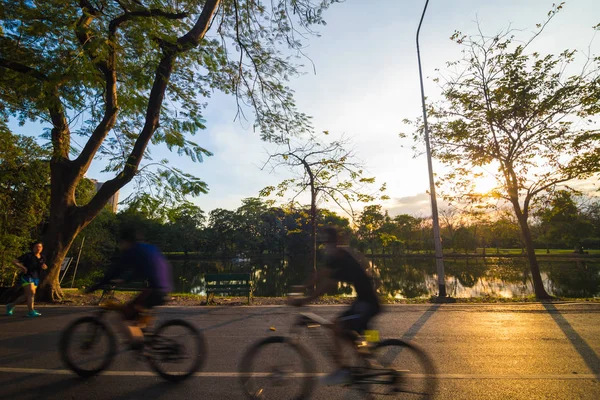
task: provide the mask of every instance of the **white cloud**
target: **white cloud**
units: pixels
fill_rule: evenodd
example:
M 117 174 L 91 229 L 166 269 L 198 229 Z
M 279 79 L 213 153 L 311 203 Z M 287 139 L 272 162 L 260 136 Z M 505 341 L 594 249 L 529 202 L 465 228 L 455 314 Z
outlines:
M 424 192 L 413 195 L 392 199 L 386 207 L 391 217 L 392 216 L 403 214 L 408 214 L 418 216 L 431 216 L 431 206 L 429 194 Z

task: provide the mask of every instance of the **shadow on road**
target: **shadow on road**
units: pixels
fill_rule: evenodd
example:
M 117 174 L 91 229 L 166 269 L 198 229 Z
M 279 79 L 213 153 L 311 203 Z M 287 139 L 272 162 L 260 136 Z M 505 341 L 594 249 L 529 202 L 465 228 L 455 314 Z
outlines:
M 59 380 L 39 385 L 38 384 L 47 380 L 47 377 L 35 374 L 24 375 L 2 383 L 3 389 L 3 394 L 8 399 L 17 398 L 21 400 L 47 399 L 50 394 L 54 396 L 59 393 L 73 390 L 83 385 L 86 382 L 77 378 L 59 379 Z M 65 393 L 62 398 L 69 398 Z
M 567 320 L 552 303 L 543 303 L 543 305 L 547 311 L 572 344 L 573 346 L 584 360 L 588 367 L 594 374 L 599 375 L 600 373 L 600 359 L 593 349 L 588 344 L 575 330 Z
M 126 392 L 121 395 L 116 397 L 112 397 L 112 400 L 135 400 L 139 399 L 141 400 L 165 398 L 181 398 L 178 396 L 168 396 L 171 394 L 177 389 L 182 390 L 180 385 L 185 385 L 187 382 L 175 384 L 171 382 L 161 381 L 148 386 L 137 389 L 133 391 Z
M 434 304 L 426 310 L 417 321 L 415 321 L 411 327 L 404 334 L 401 339 L 409 341 L 413 340 L 416 335 L 422 328 L 425 324 L 441 306 L 441 304 Z
M 278 307 L 277 308 L 263 309 L 256 313 L 250 313 L 244 316 L 243 316 L 208 326 L 202 328 L 203 331 L 207 331 L 219 328 L 238 322 L 258 317 L 262 317 L 275 311 L 282 310 Z
M 19 361 L 28 358 L 39 359 L 50 350 L 53 352 L 53 348 L 48 346 L 49 343 L 55 343 L 58 335 L 60 331 L 47 331 L 47 332 L 24 334 L 14 337 L 4 339 L 0 339 L 0 348 L 3 349 L 0 361 L 0 366 L 11 366 L 15 361 Z

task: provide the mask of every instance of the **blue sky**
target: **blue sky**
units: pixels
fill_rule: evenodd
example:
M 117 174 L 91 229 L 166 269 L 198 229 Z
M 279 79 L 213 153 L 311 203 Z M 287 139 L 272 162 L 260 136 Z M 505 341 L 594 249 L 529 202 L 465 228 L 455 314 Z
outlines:
M 421 114 L 415 36 L 424 1 L 408 0 L 376 0 L 368 1 L 348 0 L 332 7 L 326 13 L 327 26 L 318 29 L 322 37 L 310 38 L 306 52 L 316 65 L 316 75 L 307 60 L 304 75 L 291 81 L 290 86 L 295 89 L 299 109 L 313 117 L 316 132 L 328 130 L 333 137 L 344 135 L 352 139 L 357 157 L 378 181 L 387 183 L 390 200 L 381 204 L 393 214 L 405 212 L 428 216 L 429 205 L 426 193 L 428 186 L 426 162 L 424 157 L 413 158 L 410 139 L 399 139 L 398 133 L 407 130 L 401 121 Z M 200 164 L 195 164 L 184 158 L 159 150 L 160 158 L 167 155 L 174 164 L 201 177 L 208 183 L 211 192 L 192 200 L 207 212 L 215 208 L 238 208 L 242 198 L 256 196 L 264 186 L 276 184 L 289 175 L 283 170 L 273 174 L 259 170 L 271 146 L 261 141 L 248 122 L 234 121 L 235 103 L 233 98 L 215 92 L 205 113 L 208 128 L 196 136 L 195 141 L 215 154 Z M 475 33 L 477 18 L 486 34 L 493 34 L 511 23 L 514 28 L 524 29 L 523 38 L 527 38 L 535 23 L 542 22 L 553 1 L 531 0 L 509 1 L 457 0 L 451 1 L 431 0 L 421 33 L 421 52 L 425 77 L 436 77 L 435 68 L 443 69 L 446 61 L 460 59 L 460 48 L 448 39 L 455 29 L 468 33 Z M 544 53 L 556 53 L 568 48 L 586 50 L 593 35 L 592 27 L 600 22 L 600 0 L 574 0 L 568 2 L 535 44 L 535 49 Z M 430 79 L 425 84 L 426 95 L 433 101 L 439 96 L 439 90 Z M 101 166 L 95 163 L 88 173 L 88 177 L 105 180 L 112 176 L 100 174 Z M 21 128 L 15 127 L 14 132 L 37 135 L 39 131 L 34 124 Z M 600 38 L 595 39 L 592 52 L 600 55 Z M 130 189 L 126 187 L 119 198 L 124 198 Z

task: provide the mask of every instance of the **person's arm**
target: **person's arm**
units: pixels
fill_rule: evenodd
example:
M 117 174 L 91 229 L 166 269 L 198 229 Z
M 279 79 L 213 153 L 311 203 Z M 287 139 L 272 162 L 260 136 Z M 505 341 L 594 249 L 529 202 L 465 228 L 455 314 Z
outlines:
M 21 258 L 17 259 L 15 259 L 12 261 L 13 265 L 22 270 L 24 272 L 22 273 L 27 273 L 27 269 L 22 263 Z
M 88 293 L 93 292 L 102 286 L 107 284 L 119 277 L 124 264 L 125 264 L 124 257 L 120 257 L 116 262 L 113 262 L 102 278 L 96 283 L 84 290 Z
M 316 289 L 310 294 L 302 298 L 293 298 L 289 300 L 288 304 L 292 305 L 299 306 L 309 303 L 314 300 L 321 296 L 327 292 L 331 289 L 335 288 L 337 281 L 331 277 L 333 271 L 329 268 L 324 268 L 317 271 L 312 279 L 309 279 L 307 286 L 311 287 L 316 284 Z

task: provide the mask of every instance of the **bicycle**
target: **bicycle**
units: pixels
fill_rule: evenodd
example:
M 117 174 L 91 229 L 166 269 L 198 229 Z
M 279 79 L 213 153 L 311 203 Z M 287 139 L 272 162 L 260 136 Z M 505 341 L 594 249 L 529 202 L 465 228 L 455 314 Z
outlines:
M 206 358 L 206 347 L 203 335 L 200 331 L 187 321 L 179 319 L 164 321 L 153 330 L 148 327 L 142 329 L 144 338 L 142 344 L 134 347 L 130 337 L 126 344 L 141 358 L 145 358 L 149 363 L 152 369 L 165 379 L 172 382 L 179 382 L 189 377 L 201 368 Z M 83 378 L 89 378 L 100 373 L 108 368 L 116 355 L 118 346 L 116 336 L 105 321 L 105 316 L 110 312 L 122 313 L 124 305 L 108 301 L 99 305 L 99 309 L 95 315 L 82 317 L 72 322 L 62 333 L 59 344 L 60 356 L 65 365 L 79 376 Z M 140 316 L 139 322 L 148 324 L 152 318 L 147 313 Z M 104 289 L 102 300 L 108 291 L 114 290 L 114 285 Z M 183 340 L 191 341 L 191 349 L 187 348 Z M 126 331 L 126 324 L 121 321 L 121 330 Z M 181 368 L 180 364 L 187 361 L 189 362 Z M 171 371 L 169 367 L 176 367 L 175 371 Z M 80 361 L 79 356 L 86 359 Z
M 309 398 L 316 386 L 316 378 L 322 374 L 317 373 L 315 359 L 299 341 L 304 330 L 312 334 L 319 333 L 321 327 L 332 329 L 334 323 L 311 312 L 299 312 L 298 317 L 293 323 L 290 330 L 291 335 L 267 337 L 251 345 L 242 358 L 239 368 L 241 388 L 249 399 L 289 399 L 300 400 Z M 381 341 L 369 341 L 367 337 L 353 333 L 353 351 L 348 352 L 354 358 L 345 364 L 350 371 L 350 381 L 345 387 L 356 392 L 361 397 L 369 399 L 390 398 L 398 399 L 402 398 L 429 399 L 433 397 L 437 384 L 434 365 L 424 350 L 412 343 L 398 339 L 388 339 Z M 320 348 L 331 358 L 331 348 Z M 298 363 L 296 370 L 292 365 L 293 361 Z M 328 342 L 319 339 L 320 344 Z

